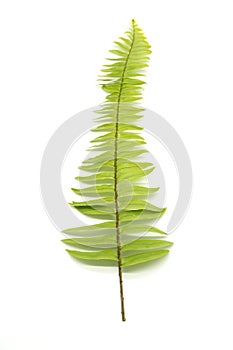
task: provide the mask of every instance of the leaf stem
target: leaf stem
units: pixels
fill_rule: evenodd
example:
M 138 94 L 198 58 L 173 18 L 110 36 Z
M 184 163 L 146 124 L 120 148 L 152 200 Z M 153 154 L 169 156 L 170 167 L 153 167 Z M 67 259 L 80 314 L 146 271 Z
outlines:
M 119 122 L 120 108 L 121 98 L 124 80 L 124 76 L 132 49 L 134 43 L 135 35 L 135 28 L 134 21 L 132 21 L 133 34 L 131 46 L 128 54 L 126 59 L 124 68 L 122 72 L 121 80 L 118 97 L 117 103 L 116 120 L 115 134 L 114 157 L 114 195 L 115 207 L 116 229 L 117 252 L 118 262 L 118 273 L 119 277 L 120 291 L 121 309 L 122 321 L 126 321 L 125 313 L 124 300 L 123 280 L 122 275 L 121 249 L 120 231 L 119 222 L 119 214 L 118 191 L 118 183 L 117 179 L 118 167 L 118 149 L 119 127 Z

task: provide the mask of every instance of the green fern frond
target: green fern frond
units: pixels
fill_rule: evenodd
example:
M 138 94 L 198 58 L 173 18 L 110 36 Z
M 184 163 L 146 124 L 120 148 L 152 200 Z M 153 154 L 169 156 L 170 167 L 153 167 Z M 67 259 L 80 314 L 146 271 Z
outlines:
M 144 82 L 142 78 L 145 74 L 145 69 L 148 65 L 149 57 L 151 52 L 150 47 L 142 31 L 133 20 L 129 29 L 124 36 L 115 42 L 115 48 L 109 52 L 113 55 L 104 66 L 99 79 L 102 89 L 107 93 L 105 102 L 96 112 L 95 122 L 99 124 L 91 130 L 95 136 L 91 142 L 90 150 L 91 154 L 82 164 L 79 168 L 82 174 L 76 177 L 77 182 L 87 185 L 82 188 L 72 188 L 73 192 L 83 200 L 70 203 L 72 208 L 89 217 L 104 221 L 91 225 L 63 230 L 63 232 L 70 237 L 62 241 L 74 249 L 66 249 L 70 255 L 77 259 L 95 264 L 100 261 L 103 263 L 117 265 L 118 271 L 120 288 L 122 320 L 125 320 L 122 272 L 124 267 L 133 266 L 155 260 L 167 255 L 172 243 L 160 238 L 167 234 L 152 225 L 165 213 L 166 208 L 160 208 L 148 202 L 149 197 L 160 188 L 149 188 L 144 180 L 154 169 L 154 164 L 144 161 L 143 156 L 148 152 L 145 146 L 146 142 L 140 132 L 144 129 L 135 123 L 143 117 L 143 109 L 136 104 L 141 99 Z M 149 231 L 149 236 L 145 235 Z
M 149 43 L 147 41 L 142 31 L 133 20 L 130 28 L 126 33 L 126 37 L 121 37 L 119 41 L 115 41 L 116 49 L 111 50 L 109 51 L 117 57 L 109 59 L 110 63 L 105 65 L 101 72 L 104 73 L 100 78 L 102 88 L 107 93 L 106 102 L 124 103 L 131 104 L 142 99 L 142 88 L 145 82 L 138 78 L 145 75 L 144 70 L 148 65 L 149 56 L 151 52 Z M 113 114 L 113 120 L 115 120 L 114 116 Z M 128 112 L 126 116 L 128 118 Z M 137 108 L 135 110 L 137 113 Z

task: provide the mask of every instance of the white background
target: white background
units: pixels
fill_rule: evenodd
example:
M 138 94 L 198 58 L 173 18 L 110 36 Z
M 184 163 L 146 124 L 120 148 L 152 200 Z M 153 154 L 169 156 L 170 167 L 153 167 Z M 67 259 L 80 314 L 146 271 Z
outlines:
M 232 350 L 233 342 L 231 333 L 233 320 L 232 289 L 233 245 L 232 220 L 232 145 L 232 105 L 233 59 L 232 40 L 233 26 L 232 17 L 233 1 L 184 0 L 142 1 L 79 1 L 66 0 L 16 1 L 1 1 L 0 15 L 1 53 L 0 95 L 1 99 L 1 169 L 0 194 L 1 198 L 0 283 L 0 350 L 12 350 L 123 349 L 195 350 L 217 349 Z M 44 212 L 39 191 L 39 174 L 41 157 L 47 142 L 54 131 L 62 122 L 79 111 L 100 103 L 105 95 L 96 85 L 96 77 L 112 43 L 126 29 L 131 18 L 135 18 L 144 30 L 153 49 L 143 105 L 164 116 L 176 129 L 183 139 L 192 160 L 195 184 L 191 208 L 184 221 L 171 238 L 175 243 L 168 258 L 148 271 L 125 276 L 125 290 L 127 323 L 120 322 L 118 281 L 117 275 L 108 270 L 104 272 L 75 263 L 66 253 L 60 241 L 60 236 Z

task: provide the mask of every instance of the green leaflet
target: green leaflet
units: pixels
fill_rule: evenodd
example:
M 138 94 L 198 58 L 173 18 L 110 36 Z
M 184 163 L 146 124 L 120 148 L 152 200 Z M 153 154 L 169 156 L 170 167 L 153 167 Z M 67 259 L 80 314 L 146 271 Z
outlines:
M 98 80 L 101 87 L 106 94 L 105 102 L 95 112 L 96 116 L 93 121 L 97 124 L 92 128 L 93 138 L 88 149 L 90 153 L 79 167 L 79 172 L 75 178 L 77 182 L 77 188 L 71 189 L 78 198 L 70 203 L 71 208 L 78 211 L 88 217 L 97 219 L 96 224 L 65 229 L 66 238 L 62 241 L 71 248 L 66 251 L 73 257 L 79 260 L 85 260 L 94 265 L 99 264 L 109 266 L 109 261 L 118 267 L 120 289 L 122 320 L 125 321 L 125 316 L 123 292 L 122 271 L 127 267 L 127 271 L 133 266 L 155 260 L 167 255 L 172 244 L 166 240 L 166 233 L 153 226 L 162 217 L 166 210 L 155 205 L 150 202 L 151 196 L 156 194 L 158 187 L 149 187 L 147 179 L 154 170 L 154 164 L 147 161 L 145 156 L 148 152 L 142 132 L 143 117 L 144 109 L 137 104 L 142 98 L 145 70 L 148 66 L 149 56 L 151 52 L 150 47 L 142 31 L 133 20 L 128 31 L 115 42 L 115 47 L 110 51 L 111 56 L 103 67 Z
M 83 236 L 83 234 L 86 238 L 88 233 L 92 234 L 90 236 L 101 235 L 108 233 L 115 233 L 115 229 L 116 225 L 115 222 L 109 222 L 104 222 L 99 224 L 91 225 L 84 226 L 71 228 L 63 230 L 62 232 L 70 236 Z
M 89 247 L 98 247 L 103 248 L 107 246 L 109 247 L 116 246 L 116 242 L 114 233 L 110 234 L 108 234 L 99 236 L 91 237 L 83 237 L 66 239 L 62 240 L 63 242 L 64 243 L 74 247 L 86 246 Z
M 72 256 L 75 258 L 79 259 L 90 260 L 110 260 L 117 261 L 117 255 L 116 250 L 106 250 L 95 252 L 87 252 L 75 250 L 75 251 L 66 249 L 68 250 L 66 251 Z
M 138 233 L 144 234 L 148 232 L 159 233 L 157 234 L 167 235 L 165 231 L 160 230 L 157 228 L 146 224 L 142 224 L 137 222 L 128 224 L 127 222 L 121 222 L 120 228 L 120 232 L 123 234 Z
M 159 218 L 164 214 L 165 210 L 164 208 L 161 212 L 157 212 L 145 210 L 138 210 L 124 211 L 119 214 L 120 221 L 124 222 L 139 221 L 144 222 L 148 221 L 152 221 Z
M 74 178 L 80 182 L 82 182 L 88 184 L 113 184 L 114 180 L 113 173 L 111 172 L 102 172 L 104 173 L 99 173 L 95 175 L 85 176 L 76 176 L 78 177 Z
M 80 236 L 85 235 L 87 238 L 87 234 L 91 234 L 92 237 L 99 234 L 112 233 L 116 234 L 115 233 L 116 223 L 114 222 L 109 221 L 94 225 L 90 225 L 72 228 L 63 230 L 62 232 L 67 234 L 70 236 Z M 166 233 L 152 226 L 151 226 L 144 224 L 129 224 L 121 221 L 120 226 L 120 231 L 122 234 L 139 233 L 143 234 L 147 232 L 160 233 L 158 234 L 166 235 Z
M 141 140 L 132 140 L 134 141 L 128 140 L 122 140 L 118 142 L 119 151 L 120 150 L 127 150 L 132 149 L 136 147 L 143 145 L 141 144 L 146 144 L 146 142 Z M 109 141 L 111 140 L 104 142 L 103 141 L 100 145 L 96 145 L 89 148 L 88 150 L 94 152 L 104 151 L 113 150 L 115 146 L 115 142 L 113 140 Z
M 97 208 L 96 208 L 88 206 L 84 206 L 80 207 L 73 205 L 71 205 L 81 213 L 87 216 L 94 218 L 105 220 L 114 220 L 115 218 L 114 211 L 110 209 L 110 211 L 107 206 L 105 207 L 100 207 L 99 211 Z
M 113 185 L 95 185 L 97 186 L 92 186 L 80 189 L 72 188 L 73 192 L 77 194 L 77 195 L 91 197 L 98 197 L 102 195 L 104 197 L 113 195 Z
M 127 266 L 131 266 L 143 263 L 161 258 L 162 257 L 163 257 L 169 253 L 169 250 L 165 250 L 165 249 L 163 250 L 158 250 L 142 253 L 140 253 L 132 255 L 125 257 L 123 257 L 122 262 L 122 266 L 127 267 Z
M 120 165 L 118 168 L 117 179 L 119 180 L 126 179 L 130 181 L 139 179 L 145 177 L 145 176 L 150 174 L 154 169 L 155 167 L 153 166 L 149 168 L 148 167 L 147 165 L 146 169 L 142 164 L 137 163 L 139 164 L 134 163 L 136 164 L 132 164 L 129 166 L 125 165 L 127 166 L 120 168 Z
M 77 194 L 78 195 L 86 197 L 108 197 L 112 196 L 113 199 L 114 195 L 113 193 L 114 189 L 113 184 L 104 184 L 106 185 L 101 185 L 91 186 L 80 189 L 72 188 L 73 192 Z M 148 188 L 141 186 L 134 186 L 130 187 L 126 186 L 119 186 L 118 190 L 119 198 L 131 198 L 133 195 L 133 198 L 146 197 L 147 199 L 147 196 L 157 192 L 160 188 Z
M 130 200 L 120 199 L 119 202 L 119 212 L 132 211 L 144 211 L 160 213 L 164 211 L 164 208 L 160 208 L 153 205 L 142 200 L 134 200 L 136 199 Z M 88 208 L 98 209 L 108 213 L 114 213 L 115 203 L 114 198 L 112 197 L 107 198 L 92 200 L 85 202 L 73 202 L 69 204 L 77 209 Z
M 137 240 L 135 240 L 132 242 L 128 243 L 122 247 L 122 251 L 143 250 L 158 249 L 169 247 L 172 246 L 173 243 L 165 240 L 155 239 L 145 239 L 141 238 Z
M 97 162 L 104 161 L 112 160 L 114 157 L 114 152 L 112 151 L 108 151 L 106 152 L 105 152 L 92 158 L 87 159 L 83 161 L 83 164 L 93 163 Z

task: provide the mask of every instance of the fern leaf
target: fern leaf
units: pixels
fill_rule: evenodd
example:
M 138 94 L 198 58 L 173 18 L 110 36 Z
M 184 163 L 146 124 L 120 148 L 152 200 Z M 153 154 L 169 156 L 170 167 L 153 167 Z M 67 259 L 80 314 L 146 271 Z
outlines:
M 91 156 L 85 160 L 79 168 L 82 174 L 75 178 L 79 184 L 83 182 L 84 188 L 72 188 L 72 190 L 79 198 L 70 204 L 72 208 L 89 217 L 105 221 L 97 224 L 67 229 L 63 231 L 68 237 L 62 241 L 71 248 L 66 251 L 73 257 L 81 261 L 88 261 L 88 263 L 118 266 L 120 291 L 122 320 L 125 321 L 125 314 L 122 272 L 124 268 L 156 260 L 168 254 L 171 243 L 162 238 L 167 234 L 152 225 L 165 213 L 166 208 L 159 208 L 148 201 L 151 195 L 157 192 L 160 188 L 149 188 L 142 182 L 154 169 L 154 164 L 144 161 L 143 155 L 148 152 L 145 147 L 146 143 L 141 133 L 144 128 L 136 123 L 143 117 L 143 109 L 136 104 L 142 99 L 143 87 L 145 83 L 143 79 L 151 51 L 150 46 L 138 25 L 132 20 L 131 26 L 124 36 L 115 42 L 115 47 L 110 52 L 112 56 L 103 67 L 99 80 L 100 84 L 106 95 L 105 103 L 96 111 L 95 122 L 99 124 L 91 130 L 94 135 L 89 149 Z M 145 234 L 150 232 L 149 237 Z

